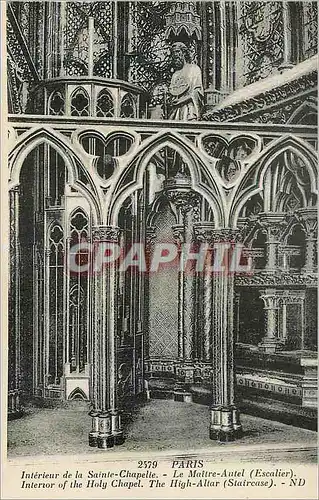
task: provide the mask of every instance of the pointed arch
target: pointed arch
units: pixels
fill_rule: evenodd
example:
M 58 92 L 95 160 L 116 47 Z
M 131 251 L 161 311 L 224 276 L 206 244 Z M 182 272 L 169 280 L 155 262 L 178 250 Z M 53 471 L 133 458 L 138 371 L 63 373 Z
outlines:
M 236 226 L 240 211 L 246 202 L 254 195 L 264 190 L 264 181 L 265 175 L 269 167 L 282 153 L 289 151 L 302 158 L 306 166 L 309 176 L 311 193 L 317 193 L 316 181 L 317 177 L 317 157 L 316 152 L 310 144 L 298 137 L 290 135 L 286 135 L 270 143 L 254 161 L 249 167 L 237 185 L 230 211 L 230 224 Z
M 114 100 L 112 94 L 106 89 L 102 89 L 98 94 L 96 100 L 96 116 L 99 117 L 113 117 L 114 115 Z
M 81 87 L 77 87 L 73 92 L 70 98 L 71 106 L 71 116 L 90 116 L 90 98 L 88 93 L 85 88 Z
M 154 224 L 162 206 L 166 204 L 168 205 L 170 210 L 172 214 L 175 218 L 177 225 L 177 214 L 172 210 L 172 206 L 169 204 L 168 200 L 164 197 L 163 193 L 161 193 L 156 196 L 151 205 L 151 208 L 149 213 L 147 217 L 147 226 L 151 228 Z
M 315 123 L 317 123 L 317 116 L 318 112 L 317 105 L 313 102 L 306 100 L 295 110 L 289 118 L 288 122 L 286 123 L 291 124 L 313 124 L 311 120 L 309 120 L 310 123 L 306 120 L 305 122 L 304 119 L 306 118 L 313 117 Z
M 68 400 L 72 401 L 73 400 L 77 400 L 88 401 L 88 398 L 84 391 L 81 388 L 77 387 L 76 388 L 72 390 L 68 397 Z
M 68 184 L 73 188 L 80 192 L 87 200 L 92 211 L 93 220 L 97 223 L 101 218 L 101 209 L 97 198 L 80 180 L 80 175 L 79 168 L 85 170 L 87 176 L 89 176 L 92 186 L 95 185 L 84 163 L 72 146 L 69 140 L 62 134 L 48 127 L 34 128 L 19 136 L 18 140 L 9 155 L 9 190 L 13 189 L 15 186 L 19 185 L 20 171 L 27 156 L 41 144 L 48 144 L 60 155 L 64 162 L 68 173 Z
M 207 165 L 207 159 L 200 154 L 195 148 L 193 143 L 186 138 L 173 131 L 165 130 L 152 137 L 144 141 L 135 153 L 130 162 L 120 175 L 114 188 L 113 195 L 109 212 L 109 224 L 116 224 L 119 210 L 125 199 L 135 191 L 142 188 L 143 184 L 143 178 L 146 168 L 154 156 L 163 148 L 168 147 L 176 151 L 187 165 L 189 169 L 191 178 L 192 189 L 200 194 L 208 203 L 214 212 L 216 220 L 216 227 L 220 227 L 224 223 L 225 217 L 223 206 L 223 197 L 221 190 L 213 176 L 212 172 Z M 209 179 L 209 184 L 202 179 Z M 125 177 L 129 180 L 125 183 Z
M 137 104 L 134 98 L 131 93 L 126 93 L 123 97 L 121 101 L 120 110 L 120 117 L 123 118 L 133 118 L 137 117 Z

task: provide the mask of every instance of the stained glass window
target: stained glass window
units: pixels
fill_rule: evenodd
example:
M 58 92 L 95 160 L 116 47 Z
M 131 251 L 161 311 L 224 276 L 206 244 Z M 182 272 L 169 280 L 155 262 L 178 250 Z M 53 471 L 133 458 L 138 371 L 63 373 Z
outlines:
M 277 71 L 277 69 L 283 61 L 284 39 L 283 13 L 282 2 L 255 2 L 242 2 L 241 6 L 239 22 L 239 43 L 241 51 L 241 60 L 242 66 L 240 69 L 240 84 L 246 85 L 268 76 Z

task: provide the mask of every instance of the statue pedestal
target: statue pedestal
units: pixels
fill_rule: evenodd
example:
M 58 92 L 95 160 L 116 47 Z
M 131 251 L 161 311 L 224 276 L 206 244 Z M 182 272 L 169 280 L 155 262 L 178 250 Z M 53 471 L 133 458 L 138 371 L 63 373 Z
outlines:
M 278 338 L 274 337 L 265 337 L 262 342 L 258 344 L 258 346 L 259 350 L 268 354 L 271 354 L 277 352 L 278 350 L 282 350 L 283 346 L 283 343 Z

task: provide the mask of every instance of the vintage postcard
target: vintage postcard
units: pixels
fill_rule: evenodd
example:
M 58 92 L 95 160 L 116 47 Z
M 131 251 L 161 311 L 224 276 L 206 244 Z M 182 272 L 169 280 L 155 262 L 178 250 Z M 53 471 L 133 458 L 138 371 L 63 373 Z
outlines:
M 1 278 L 2 340 L 2 499 L 168 498 L 225 499 L 314 499 L 317 495 L 317 64 L 317 1 L 189 1 L 2 0 L 1 5 L 2 46 Z

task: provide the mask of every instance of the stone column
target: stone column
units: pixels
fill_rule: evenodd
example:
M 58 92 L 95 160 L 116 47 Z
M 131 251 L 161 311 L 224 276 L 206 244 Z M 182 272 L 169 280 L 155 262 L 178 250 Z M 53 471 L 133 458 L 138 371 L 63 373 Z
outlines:
M 194 242 L 193 235 L 193 225 L 199 216 L 199 198 L 197 193 L 192 190 L 190 179 L 181 173 L 180 175 L 165 181 L 165 189 L 166 195 L 178 217 L 179 224 L 172 228 L 175 239 L 179 246 L 178 302 L 178 355 L 181 361 L 180 366 L 181 370 L 185 373 L 183 382 L 178 381 L 174 390 L 174 397 L 176 401 L 181 399 L 186 402 L 191 400 L 191 393 L 187 391 L 187 387 L 193 380 L 193 362 L 196 352 L 194 345 L 195 321 L 196 279 L 196 274 L 194 265 L 189 265 L 185 267 L 187 260 L 185 244 L 190 245 L 190 253 L 194 252 L 191 246 Z
M 196 217 L 195 212 L 197 208 L 198 200 L 197 194 L 192 191 L 180 192 L 177 190 L 169 193 L 169 198 L 180 211 L 182 225 L 181 223 L 173 227 L 173 231 L 174 237 L 180 247 L 178 295 L 178 349 L 179 357 L 187 361 L 193 359 L 194 349 L 193 343 L 194 333 L 194 317 L 195 283 L 195 268 L 191 263 L 185 272 L 184 268 L 186 256 L 182 250 L 184 244 L 190 244 L 194 243 L 193 234 L 193 222 Z
M 292 30 L 290 18 L 289 7 L 289 1 L 283 1 L 282 4 L 283 27 L 283 31 L 282 31 L 284 39 L 283 54 L 283 60 L 278 69 L 281 73 L 286 70 L 291 69 L 294 65 L 292 62 L 291 52 L 292 42 Z
M 266 316 L 265 335 L 262 341 L 258 347 L 263 351 L 267 353 L 274 353 L 278 348 L 282 347 L 282 340 L 279 336 L 278 329 L 278 314 L 281 298 L 281 294 L 274 289 L 269 289 L 265 290 L 262 290 L 260 297 L 264 303 L 264 308 L 266 312 Z
M 304 227 L 305 231 L 305 264 L 302 270 L 303 272 L 307 273 L 307 272 L 311 273 L 316 272 L 317 268 L 316 263 L 317 241 L 317 210 L 314 208 L 309 208 L 307 209 L 302 209 L 298 210 L 296 214 L 298 219 Z
M 90 414 L 92 418 L 92 429 L 89 435 L 89 444 L 104 449 L 108 448 L 123 441 L 123 432 L 120 420 L 120 413 L 116 406 L 117 402 L 116 392 L 117 385 L 116 343 L 118 276 L 116 263 L 93 270 L 94 292 L 94 317 L 92 381 L 93 387 L 93 408 Z M 120 238 L 120 228 L 112 226 L 98 226 L 93 228 L 93 243 L 97 245 L 105 242 L 118 245 Z
M 287 325 L 287 306 L 295 306 L 300 309 L 300 348 L 302 351 L 305 347 L 305 338 L 304 312 L 305 290 L 285 290 L 276 293 L 281 293 L 280 302 L 281 320 L 281 324 L 278 329 L 278 336 L 281 340 L 284 345 L 287 341 L 289 345 L 289 321 Z M 288 349 L 291 350 L 291 347 Z
M 107 267 L 107 281 L 108 285 L 107 302 L 107 365 L 108 397 L 111 419 L 111 430 L 115 445 L 122 444 L 124 441 L 122 424 L 121 419 L 121 411 L 117 406 L 117 337 L 118 315 L 118 287 L 119 277 L 116 263 Z M 108 226 L 108 240 L 115 244 L 119 244 L 121 231 L 118 227 Z
M 20 412 L 20 323 L 20 255 L 19 232 L 19 186 L 17 186 L 9 191 L 9 220 L 10 228 L 9 243 L 10 247 L 9 260 L 9 274 L 10 278 L 9 287 L 9 339 L 8 368 L 8 410 L 11 415 L 16 414 Z
M 174 238 L 179 247 L 179 264 L 180 266 L 178 274 L 178 358 L 184 359 L 185 355 L 185 344 L 184 340 L 185 332 L 184 312 L 185 294 L 184 272 L 181 269 L 184 263 L 183 258 L 183 254 L 181 250 L 181 245 L 185 242 L 185 238 L 184 227 L 181 225 L 177 225 L 173 227 L 173 232 Z
M 266 264 L 265 271 L 269 273 L 273 273 L 278 271 L 278 251 L 280 243 L 280 238 L 282 233 L 284 229 L 283 220 L 284 222 L 284 216 L 273 214 L 267 213 L 269 214 L 261 214 L 260 219 L 261 225 L 266 229 L 267 233 L 267 239 L 266 243 L 267 251 L 267 260 Z
M 212 259 L 212 255 L 213 249 L 211 245 L 214 228 L 214 223 L 198 223 L 194 229 L 196 239 L 201 243 L 201 245 L 207 246 L 207 251 L 205 263 L 203 271 L 203 296 L 198 299 L 203 301 L 203 352 L 202 359 L 207 362 L 211 360 L 211 349 L 213 333 L 213 319 L 212 315 L 213 309 L 213 274 L 209 268 L 209 263 Z
M 213 374 L 212 397 L 213 403 L 211 407 L 210 438 L 215 440 L 224 441 L 232 441 L 241 435 L 242 431 L 240 420 L 239 411 L 235 405 L 234 396 L 234 363 L 233 359 L 234 343 L 233 323 L 234 309 L 234 273 L 229 271 L 228 266 L 226 266 L 224 271 L 213 272 L 213 295 L 212 310 L 213 324 L 212 347 L 212 364 Z M 226 244 L 238 241 L 239 235 L 238 231 L 230 229 L 216 229 L 212 231 L 212 244 Z

